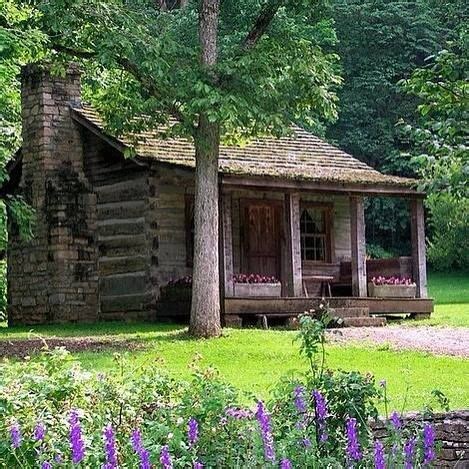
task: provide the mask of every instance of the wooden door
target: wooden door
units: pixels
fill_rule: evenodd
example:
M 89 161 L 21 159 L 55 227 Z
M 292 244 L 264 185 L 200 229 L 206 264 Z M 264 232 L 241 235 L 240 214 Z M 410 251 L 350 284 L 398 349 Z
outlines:
M 242 265 L 243 273 L 253 273 L 265 275 L 274 276 L 279 279 L 281 275 L 281 204 L 276 201 L 256 200 L 246 200 L 242 205 L 242 242 L 243 260 Z

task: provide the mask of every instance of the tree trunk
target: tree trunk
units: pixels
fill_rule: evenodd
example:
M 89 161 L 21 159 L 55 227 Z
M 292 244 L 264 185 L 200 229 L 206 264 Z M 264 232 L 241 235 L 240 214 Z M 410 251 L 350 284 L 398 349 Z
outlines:
M 195 230 L 192 299 L 191 314 L 189 332 L 193 335 L 199 337 L 212 337 L 220 335 L 221 329 L 220 313 L 219 268 L 219 233 L 218 190 L 218 164 L 220 140 L 219 124 L 210 122 L 206 114 L 201 112 L 195 137 L 196 161 L 194 223 Z M 219 0 L 201 0 L 199 14 L 199 37 L 201 48 L 201 64 L 210 73 L 217 60 L 217 37 L 219 6 Z

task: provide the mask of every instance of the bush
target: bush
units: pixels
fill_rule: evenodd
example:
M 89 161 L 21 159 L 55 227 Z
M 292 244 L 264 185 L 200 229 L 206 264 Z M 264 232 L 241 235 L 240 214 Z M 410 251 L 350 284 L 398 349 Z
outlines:
M 429 425 L 424 429 L 402 428 L 398 414 L 391 416 L 389 437 L 381 442 L 374 441 L 368 419 L 377 417 L 376 400 L 382 396 L 386 385 L 376 386 L 372 376 L 343 371 L 333 372 L 325 368 L 324 337 L 325 322 L 319 322 L 306 315 L 301 318 L 300 345 L 302 354 L 310 364 L 310 369 L 306 374 L 281 380 L 267 403 L 258 400 L 250 406 L 243 405 L 248 396 L 242 396 L 232 387 L 223 382 L 214 369 L 202 370 L 193 362 L 193 376 L 190 382 L 176 381 L 154 365 L 133 369 L 117 355 L 115 370 L 106 374 L 85 372 L 65 350 L 44 351 L 41 355 L 21 363 L 4 362 L 0 366 L 0 467 L 70 467 L 76 463 L 83 467 L 131 467 L 150 468 L 150 461 L 156 468 L 208 467 L 244 468 L 277 467 L 375 467 L 382 468 L 385 457 L 389 467 L 402 467 L 406 458 L 417 468 L 434 458 L 434 433 Z
M 432 194 L 427 200 L 427 206 L 430 212 L 430 239 L 428 247 L 428 259 L 432 266 L 435 270 L 446 271 L 454 269 L 469 269 L 469 198 L 457 198 L 448 194 Z
M 7 306 L 7 274 L 6 272 L 7 268 L 6 261 L 0 261 L 0 321 L 6 320 Z
M 366 254 L 367 258 L 374 259 L 386 259 L 391 258 L 393 257 L 393 253 L 392 253 L 381 246 L 377 244 L 368 244 L 367 242 L 366 249 Z

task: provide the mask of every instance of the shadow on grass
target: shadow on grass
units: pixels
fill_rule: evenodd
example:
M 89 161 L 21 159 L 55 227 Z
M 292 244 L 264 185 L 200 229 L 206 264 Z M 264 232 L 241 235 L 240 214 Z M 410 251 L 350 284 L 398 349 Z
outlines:
M 19 327 L 0 330 L 0 358 L 4 357 L 19 358 L 38 354 L 46 347 L 51 349 L 62 347 L 73 353 L 82 352 L 95 353 L 107 353 L 115 351 L 129 352 L 151 350 L 153 346 L 163 343 L 174 343 L 182 341 L 195 342 L 205 339 L 197 339 L 189 335 L 186 326 L 171 324 L 157 324 L 145 323 L 139 324 L 103 323 L 88 325 L 56 325 L 29 327 Z
M 178 324 L 160 323 L 136 323 L 107 322 L 103 323 L 83 324 L 62 324 L 7 327 L 0 327 L 0 340 L 26 339 L 32 337 L 42 337 L 46 339 L 54 337 L 58 338 L 111 337 L 135 340 L 140 340 L 147 339 L 152 340 L 156 339 L 161 340 L 187 340 L 191 339 L 187 332 L 187 326 Z

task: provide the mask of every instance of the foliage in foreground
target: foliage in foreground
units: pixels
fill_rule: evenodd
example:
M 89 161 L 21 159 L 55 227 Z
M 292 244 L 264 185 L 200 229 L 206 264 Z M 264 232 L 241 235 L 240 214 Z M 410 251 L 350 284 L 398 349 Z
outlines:
M 398 413 L 394 412 L 389 419 L 389 436 L 383 441 L 374 441 L 369 421 L 377 416 L 376 399 L 386 395 L 386 383 L 376 386 L 372 375 L 363 376 L 356 372 L 332 371 L 325 369 L 324 336 L 324 323 L 305 315 L 301 318 L 301 328 L 298 338 L 301 354 L 310 364 L 309 373 L 283 379 L 273 391 L 269 402 L 253 401 L 255 396 L 242 396 L 232 387 L 224 383 L 213 369 L 199 370 L 196 358 L 193 363 L 193 376 L 190 382 L 176 381 L 154 366 L 137 370 L 123 368 L 121 360 L 112 374 L 85 373 L 65 350 L 46 351 L 37 357 L 21 364 L 4 362 L 1 366 L 0 399 L 0 465 L 7 467 L 104 467 L 108 469 L 118 467 L 204 467 L 369 467 L 384 468 L 386 464 L 395 464 L 399 467 L 428 467 L 435 456 L 434 433 L 431 425 L 425 424 L 422 429 L 404 427 Z M 239 404 L 249 397 L 253 405 L 248 407 Z

